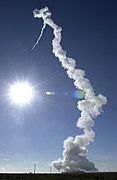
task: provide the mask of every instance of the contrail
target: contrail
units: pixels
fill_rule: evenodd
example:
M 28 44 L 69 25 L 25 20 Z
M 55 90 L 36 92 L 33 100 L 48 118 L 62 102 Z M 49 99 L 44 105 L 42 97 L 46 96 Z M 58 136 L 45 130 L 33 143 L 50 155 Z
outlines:
M 61 34 L 62 28 L 55 24 L 53 20 L 51 18 L 51 13 L 48 8 L 49 7 L 45 7 L 40 10 L 35 9 L 33 12 L 35 18 L 42 18 L 44 22 L 45 26 L 48 25 L 53 29 L 54 38 L 52 42 L 54 55 L 58 58 L 61 63 L 63 68 L 66 69 L 68 77 L 74 80 L 74 84 L 76 88 L 81 90 L 84 91 L 84 95 L 85 95 L 83 100 L 78 101 L 77 108 L 81 111 L 81 115 L 78 119 L 77 123 L 76 124 L 78 128 L 82 129 L 84 133 L 80 135 L 76 135 L 75 137 L 69 137 L 64 141 L 63 145 L 64 151 L 63 149 L 62 157 L 57 160 L 52 162 L 52 164 L 55 168 L 59 170 L 61 169 L 64 171 L 97 171 L 97 169 L 93 163 L 89 161 L 86 157 L 87 151 L 88 153 L 87 147 L 90 143 L 94 141 L 95 135 L 95 134 L 92 128 L 94 126 L 94 122 L 93 118 L 96 118 L 99 114 L 100 116 L 102 106 L 106 104 L 107 102 L 107 98 L 100 94 L 99 95 L 95 95 L 93 88 L 89 80 L 90 79 L 85 78 L 85 71 L 80 69 L 75 68 L 76 66 L 76 62 L 73 58 L 69 58 L 67 55 L 66 51 L 63 50 L 61 44 L 62 35 Z M 43 31 L 44 27 L 42 30 L 42 34 L 44 32 Z M 38 44 L 38 40 L 37 42 L 36 44 Z

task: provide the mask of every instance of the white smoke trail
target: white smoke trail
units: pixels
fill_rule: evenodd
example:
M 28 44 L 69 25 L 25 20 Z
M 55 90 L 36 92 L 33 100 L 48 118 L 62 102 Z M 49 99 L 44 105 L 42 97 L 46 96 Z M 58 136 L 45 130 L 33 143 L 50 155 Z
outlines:
M 94 164 L 87 159 L 86 157 L 87 151 L 87 147 L 90 143 L 94 141 L 95 134 L 92 128 L 94 125 L 94 120 L 91 118 L 96 118 L 96 116 L 100 115 L 102 105 L 106 104 L 107 102 L 107 98 L 100 94 L 96 96 L 91 85 L 89 80 L 85 77 L 85 71 L 84 71 L 80 69 L 76 69 L 76 62 L 74 59 L 67 57 L 66 53 L 67 52 L 62 49 L 62 47 L 60 43 L 62 38 L 61 34 L 62 28 L 55 24 L 51 18 L 51 13 L 48 8 L 49 7 L 46 7 L 40 10 L 35 9 L 33 12 L 34 13 L 34 17 L 41 18 L 43 19 L 45 25 L 49 25 L 53 30 L 54 38 L 52 42 L 54 55 L 58 58 L 62 65 L 63 68 L 67 70 L 67 73 L 68 77 L 74 80 L 74 84 L 76 88 L 81 90 L 84 91 L 85 95 L 84 100 L 78 101 L 78 105 L 77 106 L 80 111 L 81 111 L 81 115 L 78 120 L 77 123 L 77 127 L 83 129 L 84 133 L 82 135 L 78 135 L 75 137 L 68 137 L 64 142 L 63 147 L 64 149 L 62 154 L 63 158 L 59 158 L 57 161 L 53 161 L 52 164 L 55 168 L 59 170 L 61 169 L 65 171 L 79 171 L 83 170 L 90 171 L 97 171 Z
M 43 26 L 41 32 L 36 42 L 33 46 L 31 50 L 33 50 L 39 42 L 43 34 L 44 30 L 46 26 L 45 22 L 44 21 Z

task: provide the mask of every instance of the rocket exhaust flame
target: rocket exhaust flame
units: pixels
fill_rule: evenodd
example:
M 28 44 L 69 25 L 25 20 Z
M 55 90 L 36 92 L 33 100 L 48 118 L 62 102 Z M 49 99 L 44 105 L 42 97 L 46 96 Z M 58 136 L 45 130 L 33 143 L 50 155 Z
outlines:
M 107 102 L 107 98 L 100 94 L 96 96 L 94 92 L 93 88 L 90 82 L 86 77 L 85 79 L 85 71 L 80 69 L 76 69 L 76 61 L 72 58 L 67 57 L 67 52 L 62 49 L 61 42 L 62 37 L 61 34 L 62 28 L 55 24 L 51 18 L 51 13 L 48 8 L 49 7 L 45 7 L 40 10 L 35 9 L 33 12 L 35 18 L 42 18 L 44 22 L 44 25 L 42 29 L 41 34 L 36 43 L 33 47 L 32 50 L 37 45 L 41 37 L 46 26 L 47 25 L 49 25 L 53 30 L 54 38 L 52 42 L 54 55 L 58 58 L 61 63 L 63 68 L 66 69 L 68 77 L 74 80 L 74 84 L 76 88 L 82 90 L 84 93 L 84 100 L 82 100 L 78 101 L 78 105 L 77 106 L 80 111 L 81 111 L 81 115 L 78 119 L 77 123 L 76 124 L 78 128 L 83 129 L 84 133 L 75 137 L 69 137 L 64 141 L 63 145 L 64 151 L 63 149 L 62 157 L 57 160 L 52 162 L 52 164 L 55 168 L 59 170 L 61 169 L 65 171 L 82 171 L 80 170 L 89 171 L 97 171 L 97 169 L 93 163 L 89 161 L 86 157 L 87 151 L 88 153 L 87 147 L 90 143 L 94 141 L 95 135 L 95 134 L 92 128 L 94 126 L 94 122 L 93 118 L 96 118 L 99 114 L 100 116 L 102 106 L 106 104 Z

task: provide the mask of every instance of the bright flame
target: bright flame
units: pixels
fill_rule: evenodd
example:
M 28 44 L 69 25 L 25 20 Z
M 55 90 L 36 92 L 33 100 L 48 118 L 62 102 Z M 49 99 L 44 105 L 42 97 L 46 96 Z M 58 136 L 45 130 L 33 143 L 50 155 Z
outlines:
M 20 106 L 23 106 L 30 103 L 30 102 L 33 98 L 34 90 L 33 92 L 33 87 L 29 86 L 31 85 L 26 82 L 18 82 L 15 84 L 11 85 L 9 93 L 9 96 L 13 103 L 14 103 Z

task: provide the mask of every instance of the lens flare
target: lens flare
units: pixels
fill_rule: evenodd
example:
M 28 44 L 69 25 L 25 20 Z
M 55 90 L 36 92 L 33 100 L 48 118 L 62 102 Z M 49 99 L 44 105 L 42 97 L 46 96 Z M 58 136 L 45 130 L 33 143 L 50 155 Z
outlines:
M 80 99 L 84 98 L 85 96 L 85 92 L 81 90 L 76 90 L 74 94 L 75 98 Z

